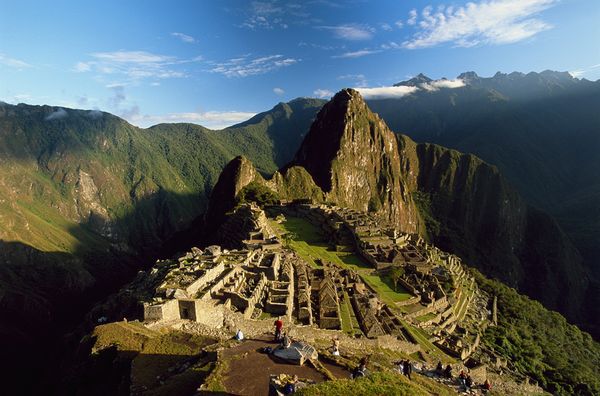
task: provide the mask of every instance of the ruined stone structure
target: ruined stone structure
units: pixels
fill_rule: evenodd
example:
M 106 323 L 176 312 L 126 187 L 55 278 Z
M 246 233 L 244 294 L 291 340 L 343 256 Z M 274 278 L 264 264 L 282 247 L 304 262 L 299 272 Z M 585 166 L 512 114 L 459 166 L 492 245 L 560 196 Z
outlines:
M 475 284 L 465 271 L 459 259 L 427 244 L 419 236 L 400 233 L 383 220 L 374 215 L 333 206 L 296 203 L 268 209 L 278 222 L 285 221 L 284 215 L 301 216 L 318 226 L 329 239 L 334 249 L 355 251 L 373 266 L 372 272 L 383 277 L 388 276 L 393 267 L 402 268 L 402 275 L 396 283 L 411 296 L 390 306 L 384 303 L 358 272 L 325 262 L 313 268 L 293 251 L 284 247 L 263 211 L 253 204 L 242 205 L 229 216 L 219 233 L 225 246 L 210 246 L 202 250 L 196 248 L 177 260 L 158 262 L 149 275 L 157 285 L 144 304 L 145 321 L 185 320 L 221 326 L 229 312 L 236 313 L 247 320 L 270 319 L 281 315 L 299 326 L 314 326 L 322 329 L 339 330 L 353 326 L 342 316 L 342 305 L 358 324 L 361 333 L 368 338 L 392 337 L 412 351 L 417 341 L 403 325 L 403 319 L 430 332 L 432 342 L 449 355 L 465 359 L 477 348 L 481 332 L 488 321 L 487 310 L 488 302 L 478 297 Z M 233 250 L 224 248 L 235 245 Z

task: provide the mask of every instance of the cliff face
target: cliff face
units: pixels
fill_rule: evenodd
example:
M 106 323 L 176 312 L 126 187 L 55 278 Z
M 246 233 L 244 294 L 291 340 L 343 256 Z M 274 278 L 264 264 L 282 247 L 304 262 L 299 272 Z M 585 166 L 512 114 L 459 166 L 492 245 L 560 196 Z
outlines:
M 406 136 L 398 135 L 401 156 L 408 161 L 409 177 L 419 207 L 427 221 L 427 231 L 431 240 L 443 249 L 451 250 L 465 259 L 468 263 L 539 300 L 547 307 L 561 311 L 573 320 L 580 317 L 579 307 L 583 301 L 589 281 L 580 256 L 576 249 L 550 216 L 529 206 L 513 187 L 509 185 L 496 168 L 469 154 L 465 154 L 433 144 L 417 144 Z
M 418 232 L 421 227 L 421 221 L 401 171 L 401 162 L 395 137 L 383 121 L 375 114 L 371 112 L 358 92 L 351 89 L 345 89 L 336 94 L 332 100 L 322 108 L 296 155 L 291 165 L 303 167 L 312 177 L 325 194 L 325 199 L 336 203 L 341 206 L 363 210 L 377 211 L 384 214 L 404 232 Z

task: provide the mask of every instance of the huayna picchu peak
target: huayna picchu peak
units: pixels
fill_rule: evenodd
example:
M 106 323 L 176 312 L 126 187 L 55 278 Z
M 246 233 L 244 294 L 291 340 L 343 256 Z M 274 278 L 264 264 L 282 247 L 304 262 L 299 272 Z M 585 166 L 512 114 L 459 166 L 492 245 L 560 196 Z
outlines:
M 391 222 L 408 232 L 418 232 L 421 221 L 401 171 L 402 167 L 400 155 L 394 134 L 380 117 L 372 113 L 358 92 L 351 89 L 346 89 L 339 92 L 321 109 L 291 164 L 303 167 L 312 177 L 315 182 L 325 193 L 325 199 L 337 203 L 342 206 L 364 211 L 379 211 L 385 214 Z

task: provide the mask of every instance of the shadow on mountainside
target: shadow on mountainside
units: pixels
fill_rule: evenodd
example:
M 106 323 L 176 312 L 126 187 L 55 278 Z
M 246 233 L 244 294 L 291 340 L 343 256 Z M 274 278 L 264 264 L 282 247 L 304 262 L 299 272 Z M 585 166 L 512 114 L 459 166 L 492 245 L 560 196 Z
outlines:
M 137 271 L 149 268 L 162 255 L 190 249 L 186 238 L 179 238 L 176 247 L 172 241 L 169 249 L 162 249 L 164 242 L 183 230 L 197 224 L 186 219 L 201 219 L 199 197 L 161 191 L 138 201 L 130 212 L 112 222 L 113 229 L 118 231 L 119 239 L 109 239 L 93 231 L 89 225 L 74 225 L 68 231 L 78 242 L 72 252 L 46 252 L 21 242 L 0 240 L 0 349 L 2 353 L 0 379 L 4 389 L 13 389 L 19 394 L 49 393 L 60 380 L 63 361 L 69 361 L 79 339 L 92 329 L 97 318 L 90 318 L 84 323 L 84 316 L 92 307 L 133 279 Z M 135 301 L 121 308 L 114 314 L 137 316 Z M 196 242 L 192 233 L 186 232 L 190 242 Z

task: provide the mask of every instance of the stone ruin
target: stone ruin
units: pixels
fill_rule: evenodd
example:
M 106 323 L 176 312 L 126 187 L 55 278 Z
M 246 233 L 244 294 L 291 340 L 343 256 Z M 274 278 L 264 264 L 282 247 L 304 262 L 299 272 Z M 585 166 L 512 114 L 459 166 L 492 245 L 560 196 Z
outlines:
M 405 301 L 400 301 L 391 306 L 386 305 L 356 271 L 325 262 L 316 269 L 281 244 L 264 212 L 252 203 L 236 209 L 219 233 L 224 242 L 223 246 L 210 246 L 202 250 L 196 248 L 178 259 L 158 262 L 150 274 L 151 284 L 157 285 L 145 299 L 144 314 L 146 321 L 189 320 L 221 327 L 228 312 L 237 313 L 247 320 L 284 316 L 299 325 L 339 331 L 353 325 L 343 322 L 342 306 L 358 324 L 363 335 L 369 338 L 392 337 L 414 349 L 417 342 L 403 324 L 404 320 L 431 332 L 431 341 L 448 354 L 464 359 L 477 348 L 482 325 L 489 320 L 475 309 L 488 302 L 478 300 L 473 280 L 467 275 L 459 259 L 425 243 L 420 237 L 399 232 L 374 215 L 325 205 L 303 204 L 277 208 L 281 213 L 304 217 L 321 228 L 336 250 L 354 250 L 373 266 L 373 271 L 384 278 L 395 265 L 405 271 L 397 283 L 411 296 Z

